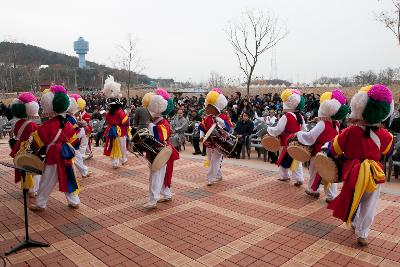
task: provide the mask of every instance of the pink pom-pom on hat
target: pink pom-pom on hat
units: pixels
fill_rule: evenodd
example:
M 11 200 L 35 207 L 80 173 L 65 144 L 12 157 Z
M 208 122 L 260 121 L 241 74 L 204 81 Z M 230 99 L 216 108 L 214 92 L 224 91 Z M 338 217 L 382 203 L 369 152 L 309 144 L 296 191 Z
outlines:
M 67 94 L 67 91 L 64 86 L 58 85 L 52 85 L 50 88 L 50 90 L 54 93 L 62 93 Z
M 392 100 L 393 100 L 392 96 L 392 92 L 385 86 L 380 84 L 375 84 L 377 85 L 373 85 L 369 91 L 367 93 L 370 98 L 376 101 L 385 102 L 389 104 L 391 104 Z
M 169 94 L 166 90 L 162 88 L 158 88 L 156 91 L 156 94 L 161 96 L 166 100 L 170 99 L 170 95 Z
M 220 88 L 213 88 L 212 91 L 219 92 L 217 93 L 222 94 L 222 90 L 221 92 Z
M 75 99 L 76 100 L 77 100 L 82 97 L 78 94 L 71 94 L 70 97 Z
M 32 102 L 34 102 L 32 101 L 37 102 L 37 99 L 32 93 L 28 92 L 25 92 L 21 93 L 18 97 L 19 100 L 25 104 L 26 103 Z
M 302 95 L 301 91 L 297 89 L 292 89 L 292 93 L 299 94 L 297 95 Z
M 332 99 L 335 99 L 343 105 L 346 104 L 347 101 L 343 91 L 339 89 L 338 90 L 337 88 L 332 91 Z

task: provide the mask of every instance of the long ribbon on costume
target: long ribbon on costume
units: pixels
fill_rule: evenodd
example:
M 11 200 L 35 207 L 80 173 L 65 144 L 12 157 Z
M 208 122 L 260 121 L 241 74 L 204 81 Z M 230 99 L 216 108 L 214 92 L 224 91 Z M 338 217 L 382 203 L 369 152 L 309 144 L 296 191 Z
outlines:
M 381 167 L 376 161 L 367 159 L 361 163 L 356 184 L 352 203 L 347 221 L 347 224 L 350 224 L 353 218 L 361 200 L 365 192 L 372 192 L 377 189 L 377 185 L 375 181 L 380 182 L 384 180 L 385 176 L 384 172 Z

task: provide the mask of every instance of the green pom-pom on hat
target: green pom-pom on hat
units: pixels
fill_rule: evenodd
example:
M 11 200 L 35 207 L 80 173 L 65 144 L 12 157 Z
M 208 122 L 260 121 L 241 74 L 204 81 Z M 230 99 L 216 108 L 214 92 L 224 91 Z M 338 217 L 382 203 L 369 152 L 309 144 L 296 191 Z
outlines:
M 70 103 L 69 96 L 63 93 L 55 93 L 54 96 L 53 103 L 52 101 L 53 107 L 53 111 L 59 114 L 59 113 L 63 113 L 67 111 L 69 107 Z
M 340 121 L 344 119 L 347 115 L 349 112 L 349 106 L 347 105 L 341 105 L 341 106 L 336 114 L 331 117 L 333 120 L 337 120 Z
M 300 101 L 297 107 L 296 106 L 296 111 L 300 111 L 304 109 L 305 105 L 305 100 L 304 96 L 301 95 L 300 97 Z
M 167 103 L 167 109 L 161 114 L 165 116 L 166 116 L 173 111 L 175 107 L 174 104 L 172 97 L 171 99 L 170 97 L 167 101 L 168 105 Z
M 20 103 L 16 103 L 11 106 L 12 115 L 17 118 L 26 118 L 27 116 L 25 105 Z
M 382 101 L 376 101 L 371 98 L 369 98 L 365 108 L 362 115 L 364 121 L 370 124 L 377 124 L 381 122 L 387 117 L 390 112 L 390 104 L 387 103 Z

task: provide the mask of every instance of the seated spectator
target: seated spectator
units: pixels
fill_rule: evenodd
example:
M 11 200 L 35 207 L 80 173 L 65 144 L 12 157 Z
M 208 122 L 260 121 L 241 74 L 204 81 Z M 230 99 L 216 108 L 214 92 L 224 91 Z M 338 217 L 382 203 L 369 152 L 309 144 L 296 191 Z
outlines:
M 250 136 L 252 133 L 254 128 L 254 124 L 253 123 L 250 119 L 249 113 L 245 111 L 245 112 L 242 113 L 241 118 L 238 123 L 237 123 L 235 128 L 234 133 L 238 138 L 238 142 L 236 146 L 235 151 L 229 156 L 231 157 L 235 157 L 240 160 L 240 155 L 242 148 L 243 144 L 245 141 L 247 136 Z
M 173 118 L 170 123 L 171 127 L 171 136 L 170 141 L 173 146 L 179 151 L 181 150 L 181 145 L 185 143 L 185 138 L 184 133 L 187 131 L 188 127 L 188 121 L 183 115 L 183 110 L 179 109 L 176 114 Z

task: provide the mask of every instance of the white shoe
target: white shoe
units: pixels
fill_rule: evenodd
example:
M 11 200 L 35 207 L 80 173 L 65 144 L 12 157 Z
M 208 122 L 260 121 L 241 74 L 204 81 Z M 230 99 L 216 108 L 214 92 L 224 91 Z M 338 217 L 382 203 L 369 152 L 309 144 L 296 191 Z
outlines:
M 144 208 L 148 210 L 155 209 L 157 205 L 157 202 L 153 203 L 154 202 L 148 202 L 144 204 L 143 207 Z
M 86 178 L 91 176 L 92 175 L 92 171 L 89 170 L 86 175 L 83 175 L 82 178 Z
M 216 182 L 222 181 L 223 179 L 222 175 L 221 177 L 216 178 Z
M 172 201 L 172 197 L 163 197 L 156 202 L 160 203 Z
M 208 181 L 207 184 L 207 186 L 210 186 L 214 184 L 214 182 L 212 181 Z

